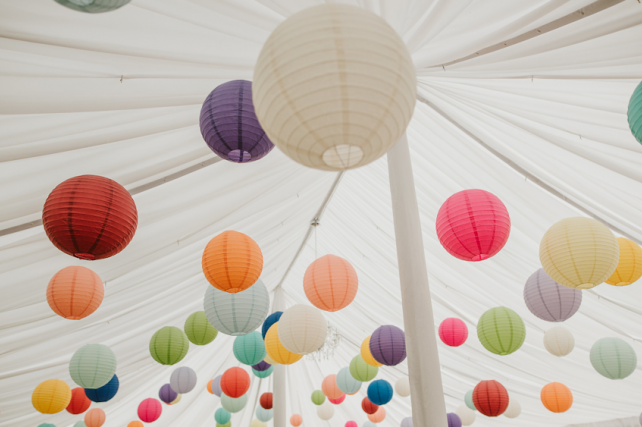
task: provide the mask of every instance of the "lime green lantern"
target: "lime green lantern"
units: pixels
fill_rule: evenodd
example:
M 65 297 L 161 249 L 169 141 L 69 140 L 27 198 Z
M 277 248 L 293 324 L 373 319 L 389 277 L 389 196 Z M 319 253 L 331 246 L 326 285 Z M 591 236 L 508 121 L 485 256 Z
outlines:
M 183 331 L 176 327 L 166 326 L 157 331 L 152 337 L 150 341 L 149 348 L 151 356 L 159 363 L 165 365 L 173 365 L 181 361 L 187 353 L 189 346 L 189 342 L 187 337 Z
M 477 331 L 478 337 L 483 346 L 489 351 L 498 355 L 507 355 L 513 353 L 521 347 L 525 339 L 526 331 L 524 323 L 520 316 L 514 311 L 506 307 L 495 307 L 485 312 L 480 319 L 477 326 Z
M 320 390 L 315 390 L 312 394 L 311 398 L 313 403 L 318 406 L 322 405 L 325 402 L 326 398 L 325 394 Z
M 367 364 L 360 354 L 353 358 L 350 364 L 349 370 L 352 377 L 358 381 L 362 382 L 366 382 L 370 381 L 376 377 L 378 373 L 378 367 Z
M 185 333 L 189 341 L 197 345 L 205 345 L 210 343 L 217 337 L 218 331 L 209 322 L 203 310 L 192 314 L 188 317 L 185 323 L 184 328 Z
M 243 364 L 252 366 L 257 364 L 263 360 L 267 354 L 265 348 L 264 341 L 261 333 L 257 331 L 254 331 L 248 334 L 235 337 L 235 340 L 233 346 L 233 352 L 238 361 Z
M 633 373 L 637 365 L 637 357 L 635 352 L 631 345 L 619 338 L 611 337 L 606 337 L 595 342 L 590 351 L 590 361 L 596 371 L 605 377 L 611 379 L 624 379 Z

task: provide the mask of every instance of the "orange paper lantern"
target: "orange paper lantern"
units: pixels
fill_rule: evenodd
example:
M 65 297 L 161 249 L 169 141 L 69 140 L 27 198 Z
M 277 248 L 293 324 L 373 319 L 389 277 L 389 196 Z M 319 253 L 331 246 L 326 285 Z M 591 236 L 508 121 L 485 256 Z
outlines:
M 106 419 L 106 415 L 103 409 L 98 408 L 94 408 L 87 412 L 84 419 L 85 425 L 88 427 L 102 427 Z
M 336 381 L 337 374 L 334 374 L 326 376 L 322 383 L 322 391 L 327 398 L 332 399 L 337 399 L 343 396 L 345 393 L 338 388 Z
M 89 408 L 91 404 L 91 400 L 87 398 L 84 388 L 80 387 L 76 387 L 70 392 L 72 393 L 71 400 L 66 409 L 70 414 L 77 415 L 83 413 Z
M 302 419 L 301 415 L 297 414 L 291 415 L 290 422 L 293 427 L 297 427 L 301 426 L 302 422 Z
M 572 393 L 568 387 L 558 382 L 553 382 L 544 386 L 541 391 L 541 401 L 548 410 L 555 413 L 560 413 L 565 412 L 571 408 L 573 401 Z
M 386 416 L 386 412 L 383 406 L 379 406 L 378 410 L 374 414 L 368 415 L 368 419 L 372 422 L 374 423 L 378 423 L 382 422 L 385 418 Z
M 59 271 L 53 276 L 48 285 L 46 295 L 48 303 L 52 310 L 61 317 L 72 320 L 77 320 L 82 319 L 90 315 L 99 307 L 103 300 L 104 294 L 104 286 L 99 276 L 94 272 L 86 267 L 76 266 L 69 266 Z
M 326 255 L 312 262 L 307 269 L 304 276 L 304 291 L 309 301 L 318 308 L 326 311 L 333 312 L 340 310 L 350 304 L 355 298 L 358 288 L 358 280 L 356 272 L 350 263 L 344 259 L 334 255 Z
M 140 421 L 136 420 L 129 423 L 127 427 L 144 427 L 143 423 Z
M 202 267 L 205 277 L 215 288 L 228 293 L 237 293 L 247 289 L 257 281 L 263 269 L 263 256 L 258 244 L 247 235 L 234 231 L 226 231 L 214 237 L 207 245 L 202 255 Z
M 213 380 L 209 380 L 209 382 L 207 384 L 207 390 L 210 394 L 214 394 L 211 388 L 211 387 Z

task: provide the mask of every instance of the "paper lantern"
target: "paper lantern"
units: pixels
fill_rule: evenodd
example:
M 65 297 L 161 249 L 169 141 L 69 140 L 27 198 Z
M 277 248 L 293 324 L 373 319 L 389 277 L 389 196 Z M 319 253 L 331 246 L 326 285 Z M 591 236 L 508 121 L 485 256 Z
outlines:
M 636 88 L 633 93 L 629 101 L 627 114 L 629 126 L 632 133 L 638 142 L 642 143 L 642 82 Z M 642 421 L 640 424 L 642 425 Z
M 57 272 L 49 282 L 46 295 L 48 304 L 55 313 L 62 317 L 72 320 L 78 320 L 86 317 L 95 312 L 102 302 L 104 295 L 104 286 L 99 276 L 94 272 L 87 268 L 79 266 L 69 266 Z
M 438 237 L 441 244 L 448 253 L 459 259 L 467 261 L 480 261 L 490 258 L 499 252 L 507 242 L 510 232 L 511 222 L 507 209 L 498 197 L 487 191 L 476 189 L 459 191 L 447 199 L 439 209 L 436 220 L 436 228 Z
M 259 371 L 265 371 L 267 370 L 272 366 L 264 360 L 263 360 L 258 363 L 252 366 L 253 369 Z
M 87 427 L 87 426 L 84 421 L 79 421 L 75 423 L 73 427 Z
M 446 345 L 453 347 L 461 346 L 466 340 L 468 336 L 468 329 L 465 323 L 461 319 L 455 318 L 448 318 L 441 322 L 438 330 L 440 338 Z
M 268 316 L 265 320 L 262 325 L 262 331 L 261 331 L 263 338 L 264 339 L 270 327 L 275 323 L 279 321 L 283 313 L 282 311 L 276 311 Z
M 448 427 L 462 427 L 462 422 L 459 416 L 455 413 L 448 413 L 447 416 Z
M 469 426 L 473 424 L 475 420 L 476 416 L 474 410 L 472 410 L 466 405 L 460 405 L 455 411 L 460 418 L 463 426 Z
M 272 359 L 269 355 L 265 355 L 267 356 L 262 360 L 265 362 L 271 365 L 278 365 L 278 363 Z
M 129 423 L 127 427 L 144 427 L 143 423 L 139 421 L 133 421 Z
M 356 355 L 352 360 L 350 364 L 350 375 L 358 381 L 362 382 L 366 382 L 370 381 L 375 378 L 378 373 L 378 367 L 373 366 L 366 363 L 361 355 Z
M 376 427 L 376 424 L 370 421 L 366 421 L 363 423 L 363 427 Z
M 261 395 L 259 402 L 262 408 L 267 409 L 272 409 L 273 407 L 273 393 L 270 392 L 266 392 Z
M 57 427 L 53 424 L 49 423 L 43 423 L 38 426 L 39 427 Z
M 524 298 L 526 305 L 531 312 L 540 319 L 552 322 L 562 322 L 568 319 L 576 313 L 580 306 L 582 299 L 582 294 L 581 290 L 573 289 L 559 284 L 549 277 L 544 269 L 540 268 L 530 276 L 525 285 L 524 290 Z
M 189 392 L 193 390 L 197 382 L 197 377 L 196 372 L 192 369 L 188 367 L 179 367 L 173 371 L 170 377 L 170 386 L 176 393 L 180 394 L 184 394 Z
M 185 322 L 184 329 L 186 335 L 190 342 L 194 343 L 196 345 L 205 345 L 211 343 L 217 336 L 218 332 L 208 321 L 204 311 L 199 311 L 190 315 Z
M 265 348 L 269 356 L 275 361 L 280 364 L 289 365 L 294 363 L 301 359 L 304 355 L 293 353 L 286 349 L 280 341 L 279 339 L 278 332 L 280 322 L 276 322 L 270 329 L 266 335 L 265 342 Z
M 169 405 L 170 404 L 178 397 L 178 393 L 174 390 L 173 389 L 169 383 L 167 383 L 162 386 L 159 391 L 159 396 L 160 400 Z
M 211 388 L 213 380 L 209 380 L 206 387 L 208 392 L 211 394 L 214 394 Z
M 392 398 L 393 394 L 393 390 L 391 385 L 387 381 L 380 379 L 381 380 L 376 380 L 370 383 L 368 387 L 367 394 L 368 397 L 371 402 L 377 405 L 384 405 L 388 403 Z
M 69 370 L 71 377 L 76 384 L 86 389 L 94 389 L 102 387 L 112 379 L 115 373 L 117 364 L 115 355 L 107 345 L 97 344 L 88 344 L 77 350 L 72 357 L 69 366 Z
M 603 338 L 595 342 L 590 351 L 590 361 L 596 371 L 605 377 L 611 379 L 624 379 L 633 373 L 637 365 L 637 357 L 635 352 L 631 345 L 619 338 L 611 337 Z
M 211 388 L 213 394 L 219 397 L 221 397 L 221 395 L 222 391 L 220 386 L 220 382 L 222 375 L 219 375 L 213 379 Z
M 247 365 L 255 365 L 262 361 L 266 354 L 264 342 L 260 332 L 254 331 L 246 335 L 236 337 L 233 346 L 233 352 L 237 360 L 241 363 Z
M 483 346 L 489 351 L 495 354 L 502 355 L 507 355 L 513 353 L 521 347 L 525 339 L 526 331 L 524 323 L 520 316 L 514 311 L 506 307 L 498 307 L 487 310 L 481 317 L 477 326 L 477 331 L 478 337 Z
M 244 163 L 259 160 L 269 153 L 275 147 L 262 129 L 256 116 L 252 99 L 252 82 L 244 80 L 235 80 L 221 84 L 210 93 L 203 104 L 200 115 L 200 128 L 202 136 L 210 149 L 223 159 L 237 163 Z
M 371 336 L 368 336 L 362 343 L 360 350 L 360 354 L 365 362 L 370 365 L 374 367 L 379 367 L 384 365 L 375 360 L 371 353 L 370 348 L 370 344 Z
M 362 382 L 357 380 L 352 376 L 350 372 L 350 368 L 344 366 L 339 372 L 336 376 L 336 384 L 340 391 L 347 394 L 353 394 L 357 392 L 361 388 Z
M 271 409 L 266 409 L 259 406 L 259 407 L 256 408 L 255 414 L 257 419 L 263 422 L 267 422 L 271 420 L 273 417 L 273 410 Z
M 156 421 L 160 416 L 162 412 L 162 407 L 161 403 L 157 400 L 153 398 L 147 398 L 140 403 L 138 407 L 138 416 L 140 420 L 146 423 L 150 423 Z
M 221 406 L 229 412 L 233 413 L 237 413 L 244 409 L 247 403 L 248 396 L 245 394 L 237 398 L 233 398 L 223 393 L 221 397 Z
M 465 396 L 464 400 L 467 407 L 472 410 L 475 411 L 477 410 L 474 404 L 473 399 L 473 391 L 475 390 L 469 390 L 465 395 Z
M 345 425 L 345 427 L 358 427 L 357 423 L 353 421 L 348 421 Z
M 325 402 L 326 398 L 326 397 L 322 390 L 314 390 L 311 396 L 311 399 L 314 404 L 318 406 L 323 404 Z
M 602 283 L 612 275 L 618 265 L 619 255 L 619 245 L 612 232 L 603 224 L 593 219 L 582 217 L 573 217 L 561 220 L 549 228 L 542 239 L 539 252 L 541 264 L 548 275 L 559 284 L 572 288 L 581 289 L 589 289 Z
M 152 337 L 149 344 L 150 353 L 155 361 L 163 365 L 173 365 L 181 361 L 187 354 L 189 347 L 189 342 L 185 333 L 177 327 L 169 326 L 165 326 L 157 331 Z
M 334 415 L 335 410 L 334 409 L 334 405 L 333 405 L 329 402 L 324 402 L 324 403 L 318 406 L 317 409 L 317 414 L 320 419 L 326 421 L 330 420 Z
M 114 375 L 110 381 L 102 387 L 95 389 L 86 389 L 85 391 L 87 398 L 94 402 L 106 402 L 110 400 L 117 394 L 119 387 L 119 381 L 117 375 Z
M 214 416 L 216 423 L 221 424 L 226 424 L 231 421 L 232 414 L 223 408 L 218 408 L 215 413 Z
M 223 292 L 208 285 L 204 299 L 204 308 L 208 321 L 220 332 L 227 335 L 236 336 L 248 334 L 261 325 L 265 318 L 269 308 L 269 295 L 267 289 L 259 278 L 254 285 L 242 292 L 234 293 Z
M 550 411 L 556 413 L 562 413 L 567 411 L 571 408 L 573 401 L 572 393 L 568 387 L 558 382 L 553 382 L 544 386 L 541 391 L 541 400 L 544 406 Z
M 87 13 L 101 13 L 115 10 L 129 3 L 131 0 L 54 0 L 58 3 L 70 9 Z
M 642 248 L 636 243 L 628 239 L 619 236 L 616 240 L 617 240 L 619 248 L 619 260 L 616 269 L 610 277 L 606 281 L 606 283 L 616 286 L 626 286 L 635 282 L 642 277 Z
M 385 420 L 386 414 L 385 408 L 381 407 L 379 407 L 377 411 L 373 414 L 367 416 L 369 420 L 370 421 L 374 423 L 380 423 Z
M 222 233 L 213 238 L 207 245 L 202 255 L 202 267 L 205 277 L 215 289 L 229 293 L 236 293 L 244 291 L 254 285 L 258 280 L 263 268 L 263 255 L 257 243 L 245 234 L 230 230 Z
M 325 377 L 322 383 L 322 390 L 325 396 L 331 399 L 336 399 L 342 396 L 344 393 L 337 385 L 336 379 L 337 375 L 333 374 Z
M 482 381 L 473 389 L 473 401 L 474 405 L 479 412 L 489 417 L 496 417 L 503 414 L 508 406 L 509 401 L 509 397 L 507 392 L 503 385 L 493 379 L 488 381 Z
M 575 341 L 573 335 L 565 328 L 561 326 L 550 328 L 544 335 L 544 345 L 547 351 L 553 355 L 559 357 L 567 356 L 574 348 Z
M 521 406 L 517 400 L 512 397 L 509 397 L 509 403 L 503 415 L 508 418 L 513 419 L 518 417 L 521 413 Z
M 261 421 L 257 419 L 253 419 L 251 423 L 250 422 L 250 427 L 267 427 L 267 423 Z
M 255 376 L 256 376 L 259 378 L 265 378 L 269 377 L 272 373 L 275 367 L 271 366 L 266 370 L 262 371 L 259 371 L 253 368 L 252 370 Z
M 61 412 L 68 406 L 71 401 L 72 395 L 71 389 L 69 387 L 64 381 L 53 379 L 40 383 L 34 390 L 32 394 L 32 404 L 37 411 L 44 414 L 55 414 Z
M 369 344 L 371 354 L 376 361 L 387 366 L 395 366 L 404 361 L 406 357 L 405 334 L 400 328 L 392 325 L 386 325 L 378 327 L 371 336 Z
M 401 427 L 413 427 L 413 424 L 412 417 L 405 417 L 401 422 Z
M 250 385 L 250 377 L 244 369 L 237 367 L 232 367 L 225 371 L 221 378 L 220 385 L 222 392 L 226 395 L 232 398 L 238 398 L 245 394 L 248 390 Z
M 85 414 L 84 421 L 87 427 L 102 427 L 104 424 L 106 419 L 106 415 L 103 409 L 95 408 L 90 410 Z
M 302 423 L 302 419 L 301 415 L 297 414 L 291 415 L 290 422 L 293 427 L 300 427 Z
M 369 397 L 365 397 L 362 401 L 362 408 L 365 413 L 369 415 L 375 414 L 378 410 L 379 409 L 379 405 L 377 405 L 371 402 L 368 398 Z
M 174 405 L 180 402 L 182 397 L 182 395 L 180 394 L 178 394 L 175 400 L 174 400 L 170 403 L 168 404 L 170 405 Z
M 63 252 L 80 259 L 93 260 L 108 258 L 122 251 L 132 239 L 137 228 L 138 218 L 136 207 L 133 198 L 121 185 L 112 180 L 103 177 L 91 175 L 84 175 L 68 179 L 57 186 L 49 195 L 43 208 L 42 219 L 45 232 L 52 243 Z
M 322 313 L 317 309 L 308 305 L 297 304 L 287 309 L 280 318 L 278 330 L 279 336 L 279 340 L 287 350 L 293 353 L 305 355 L 315 352 L 324 345 L 327 334 L 327 323 Z
M 270 139 L 279 149 L 296 162 L 316 169 L 337 171 L 363 166 L 379 158 L 395 145 L 406 129 L 414 111 L 416 92 L 415 68 L 407 48 L 402 39 L 382 18 L 364 9 L 346 5 L 333 4 L 308 8 L 289 17 L 276 28 L 263 46 L 254 70 L 253 98 L 257 116 Z
M 87 398 L 85 391 L 82 387 L 78 387 L 71 390 L 71 398 L 69 403 L 66 409 L 70 414 L 77 415 L 83 413 L 89 408 L 91 404 L 91 400 Z
M 350 263 L 344 259 L 334 255 L 326 255 L 312 262 L 306 270 L 304 277 L 304 290 L 308 299 L 313 305 L 322 310 L 333 312 L 343 309 L 353 301 L 356 295 L 358 288 L 358 280 L 356 272 Z
M 333 404 L 336 405 L 342 404 L 344 400 L 345 402 L 346 394 L 344 394 L 340 397 L 335 399 L 328 398 L 328 401 Z
M 398 379 L 396 383 L 395 384 L 395 390 L 398 395 L 402 397 L 406 397 L 410 396 L 411 391 L 410 389 L 409 378 L 407 377 L 403 377 L 399 379 Z

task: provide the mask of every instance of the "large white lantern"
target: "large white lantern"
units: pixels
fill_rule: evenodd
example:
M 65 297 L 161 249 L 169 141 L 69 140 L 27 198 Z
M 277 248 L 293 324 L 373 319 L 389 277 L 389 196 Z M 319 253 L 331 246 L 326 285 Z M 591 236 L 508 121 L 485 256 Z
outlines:
M 397 380 L 395 384 L 395 391 L 398 395 L 402 397 L 406 397 L 410 396 L 410 389 L 409 378 L 404 376 Z
M 316 351 L 323 346 L 327 335 L 327 323 L 321 311 L 311 306 L 298 304 L 291 307 L 285 311 L 279 320 L 278 333 L 279 340 L 284 347 L 292 353 L 305 355 Z
M 209 322 L 220 332 L 227 335 L 237 336 L 247 334 L 258 328 L 266 318 L 269 308 L 269 295 L 265 284 L 259 279 L 256 283 L 246 290 L 236 293 L 230 293 L 219 290 L 208 284 L 204 299 L 204 311 Z
M 553 355 L 560 357 L 568 355 L 574 348 L 575 341 L 572 333 L 562 326 L 557 326 L 546 331 L 543 339 L 546 350 Z
M 317 406 L 317 414 L 320 419 L 326 421 L 330 420 L 334 415 L 335 410 L 334 409 L 334 405 L 327 400 L 321 405 Z
M 476 416 L 474 411 L 465 405 L 460 405 L 455 412 L 460 418 L 463 426 L 469 426 L 473 424 L 475 420 Z
M 295 161 L 312 168 L 337 171 L 363 166 L 383 156 L 398 140 L 405 131 L 412 116 L 416 100 L 416 79 L 415 70 L 407 47 L 395 30 L 379 16 L 362 8 L 341 4 L 326 4 L 306 9 L 289 17 L 276 28 L 263 46 L 255 67 L 252 91 L 256 114 L 263 128 L 272 142 L 287 155 Z
M 503 415 L 508 418 L 513 419 L 518 417 L 521 413 L 521 406 L 517 400 L 512 396 L 510 396 L 509 399 L 509 403 Z

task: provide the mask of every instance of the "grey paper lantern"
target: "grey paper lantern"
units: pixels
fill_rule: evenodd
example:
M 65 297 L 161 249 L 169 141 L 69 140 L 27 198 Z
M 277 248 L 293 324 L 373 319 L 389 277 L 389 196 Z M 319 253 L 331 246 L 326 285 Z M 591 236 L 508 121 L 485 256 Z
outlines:
M 570 288 L 559 284 L 549 277 L 542 267 L 528 278 L 524 288 L 524 300 L 529 310 L 540 319 L 552 322 L 563 322 L 575 314 L 579 308 L 582 300 L 582 291 L 577 289 Z
M 188 367 L 181 367 L 174 370 L 171 375 L 170 380 L 170 386 L 176 393 L 180 394 L 184 394 L 189 392 L 193 390 L 197 382 L 197 378 L 196 374 L 194 370 Z
M 247 398 L 247 393 L 239 398 L 232 398 L 228 396 L 221 392 L 221 406 L 226 410 L 231 413 L 236 413 L 242 410 L 246 406 L 248 397 Z
M 88 13 L 101 13 L 115 10 L 129 3 L 131 0 L 54 0 L 58 3 L 70 9 Z
M 273 417 L 273 409 L 266 409 L 262 408 L 264 407 L 258 406 L 256 410 L 256 418 L 262 422 L 266 422 L 270 421 Z
M 405 417 L 401 422 L 401 427 L 413 427 L 413 424 L 412 417 Z
M 74 382 L 80 386 L 87 389 L 97 389 L 107 384 L 113 377 L 116 371 L 117 363 L 115 355 L 110 348 L 105 345 L 99 344 L 88 344 L 77 350 L 72 357 L 69 366 L 69 372 Z
M 220 398 L 222 393 L 221 386 L 220 388 L 220 383 L 222 375 L 218 375 L 218 376 L 214 378 L 211 385 L 211 389 L 214 395 L 218 396 Z
M 230 293 L 219 290 L 208 284 L 204 299 L 204 310 L 210 323 L 221 333 L 234 336 L 244 335 L 253 331 L 263 323 L 269 310 L 269 295 L 264 283 L 259 279 L 256 283 L 246 290 L 236 293 Z

